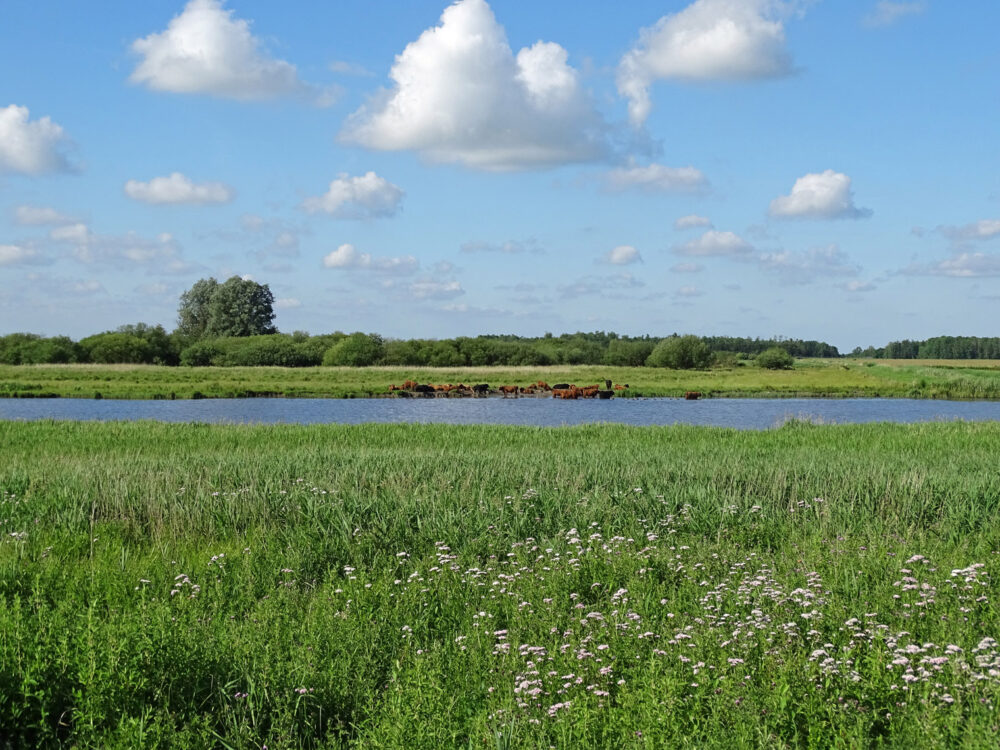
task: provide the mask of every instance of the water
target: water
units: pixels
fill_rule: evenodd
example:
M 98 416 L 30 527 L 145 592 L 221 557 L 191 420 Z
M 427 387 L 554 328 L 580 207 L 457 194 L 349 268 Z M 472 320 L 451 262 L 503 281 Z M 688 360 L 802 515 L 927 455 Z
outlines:
M 592 400 L 579 401 L 533 398 L 440 399 L 215 399 L 172 401 L 130 400 L 57 399 L 0 399 L 0 419 L 57 419 L 95 421 L 151 419 L 166 422 L 244 423 L 427 423 L 556 426 L 606 422 L 634 425 L 668 425 L 676 423 L 730 427 L 742 429 L 768 429 L 793 417 L 828 423 L 894 422 L 899 423 L 956 420 L 1000 420 L 1000 402 L 891 399 L 714 399 L 691 401 L 667 398 Z

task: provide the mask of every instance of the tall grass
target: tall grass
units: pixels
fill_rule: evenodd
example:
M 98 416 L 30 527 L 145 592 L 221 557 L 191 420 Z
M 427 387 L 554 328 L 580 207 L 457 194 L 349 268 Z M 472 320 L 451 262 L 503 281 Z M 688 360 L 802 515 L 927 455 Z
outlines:
M 1000 548 L 1000 426 L 993 424 L 814 426 L 795 422 L 773 431 L 603 426 L 553 429 L 416 425 L 221 426 L 126 423 L 0 423 L 0 745 L 107 747 L 725 747 L 996 746 L 1000 621 L 993 600 Z

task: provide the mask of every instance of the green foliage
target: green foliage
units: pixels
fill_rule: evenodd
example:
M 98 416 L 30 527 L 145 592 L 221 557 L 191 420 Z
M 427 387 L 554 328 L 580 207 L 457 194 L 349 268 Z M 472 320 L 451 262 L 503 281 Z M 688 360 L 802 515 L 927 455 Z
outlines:
M 778 347 L 772 347 L 759 354 L 755 359 L 756 366 L 766 369 L 774 370 L 785 369 L 791 369 L 794 365 L 794 359 L 785 349 Z
M 708 346 L 696 336 L 687 335 L 671 337 L 662 341 L 654 348 L 646 362 L 647 366 L 658 367 L 666 367 L 674 369 L 704 369 L 712 363 L 712 353 Z
M 326 366 L 339 366 L 362 367 L 377 364 L 384 354 L 384 343 L 381 337 L 376 334 L 366 334 L 357 332 L 349 335 L 326 351 L 323 357 L 322 364 Z
M 136 364 L 151 363 L 154 354 L 152 346 L 143 338 L 131 334 L 116 332 L 107 332 L 87 337 L 79 342 L 81 349 L 86 353 L 87 361 L 99 364 Z
M 0 337 L 0 363 L 12 365 L 27 364 L 63 364 L 85 361 L 86 353 L 68 337 L 62 336 L 47 338 L 35 334 L 21 333 L 15 333 Z
M 234 276 L 220 284 L 213 278 L 199 280 L 188 290 L 182 294 L 178 311 L 178 333 L 189 340 L 223 337 L 240 337 L 271 334 L 276 332 L 273 322 L 275 314 L 273 310 L 274 296 L 267 285 Z
M 557 429 L 423 425 L 235 426 L 0 422 L 0 519 L 0 745 L 12 747 L 681 747 L 716 748 L 991 747 L 997 745 L 997 648 L 1000 608 L 994 601 L 1000 521 L 995 460 L 1000 448 L 1000 425 L 970 424 L 811 426 L 800 422 L 761 432 L 685 427 L 639 429 L 607 425 Z
M 619 366 L 638 367 L 644 365 L 655 347 L 651 340 L 625 340 L 617 339 L 609 342 L 608 347 L 603 358 L 604 364 Z

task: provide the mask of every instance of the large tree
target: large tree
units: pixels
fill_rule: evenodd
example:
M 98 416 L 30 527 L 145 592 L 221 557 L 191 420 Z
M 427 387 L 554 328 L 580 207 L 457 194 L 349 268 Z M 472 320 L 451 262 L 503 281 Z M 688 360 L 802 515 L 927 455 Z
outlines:
M 182 295 L 178 312 L 178 329 L 181 334 L 195 339 L 209 337 L 234 337 L 271 334 L 276 332 L 273 321 L 275 315 L 273 308 L 274 296 L 267 285 L 234 276 L 220 284 L 213 278 L 201 279 Z

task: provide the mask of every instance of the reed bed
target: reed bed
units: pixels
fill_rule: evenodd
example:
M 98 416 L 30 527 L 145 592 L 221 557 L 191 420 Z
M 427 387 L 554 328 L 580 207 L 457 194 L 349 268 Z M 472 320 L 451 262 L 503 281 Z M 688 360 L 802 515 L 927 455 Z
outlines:
M 819 426 L 793 422 L 765 433 L 690 427 L 644 428 L 604 425 L 560 429 L 423 425 L 219 426 L 142 423 L 0 422 L 0 744 L 9 747 L 864 747 L 994 747 L 1000 740 L 1000 618 L 994 600 L 1000 565 L 1000 424 Z

